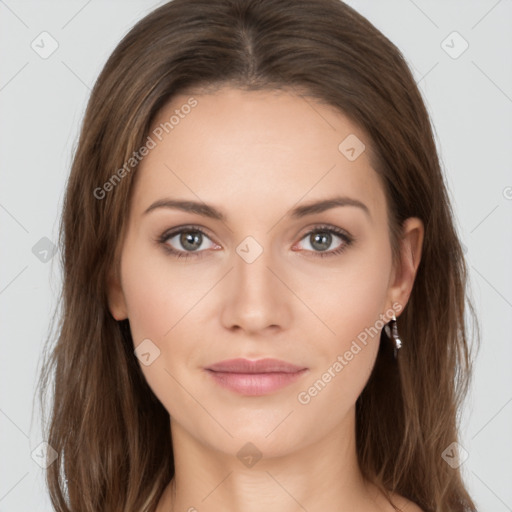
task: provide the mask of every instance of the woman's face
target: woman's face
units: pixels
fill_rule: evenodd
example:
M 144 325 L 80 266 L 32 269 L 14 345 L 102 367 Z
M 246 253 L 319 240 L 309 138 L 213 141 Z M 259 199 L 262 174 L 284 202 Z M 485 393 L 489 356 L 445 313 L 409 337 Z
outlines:
M 149 135 L 147 151 L 137 171 L 126 235 L 122 247 L 120 282 L 110 283 L 110 310 L 116 319 L 128 318 L 139 363 L 150 386 L 170 414 L 173 426 L 204 444 L 233 455 L 249 441 L 266 456 L 280 455 L 300 449 L 351 425 L 355 402 L 367 382 L 375 360 L 383 324 L 404 307 L 411 289 L 418 257 L 409 257 L 400 272 L 393 270 L 384 191 L 369 161 L 369 141 L 365 134 L 335 109 L 287 92 L 246 92 L 225 88 L 214 94 L 176 96 L 160 113 Z M 216 363 L 237 358 L 252 360 L 271 358 L 290 363 L 303 371 L 270 375 L 258 367 L 259 375 L 243 375 L 235 368 L 216 373 L 207 369 Z M 412 243 L 404 254 L 414 254 L 414 247 L 422 245 L 415 219 L 406 229 Z

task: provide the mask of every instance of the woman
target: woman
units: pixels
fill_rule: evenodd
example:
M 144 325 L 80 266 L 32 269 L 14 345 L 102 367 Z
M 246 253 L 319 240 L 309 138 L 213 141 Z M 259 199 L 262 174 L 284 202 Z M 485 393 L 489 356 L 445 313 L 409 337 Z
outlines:
M 41 376 L 42 398 L 54 374 L 54 398 L 46 437 L 59 456 L 46 471 L 51 498 L 56 510 L 177 511 L 334 510 L 471 511 L 476 509 L 463 483 L 457 458 L 457 414 L 469 383 L 471 360 L 464 320 L 465 310 L 474 311 L 466 295 L 466 268 L 425 107 L 413 78 L 398 49 L 364 18 L 338 0 L 174 0 L 153 11 L 130 31 L 109 58 L 92 92 L 67 188 L 62 221 L 64 283 L 60 334 Z

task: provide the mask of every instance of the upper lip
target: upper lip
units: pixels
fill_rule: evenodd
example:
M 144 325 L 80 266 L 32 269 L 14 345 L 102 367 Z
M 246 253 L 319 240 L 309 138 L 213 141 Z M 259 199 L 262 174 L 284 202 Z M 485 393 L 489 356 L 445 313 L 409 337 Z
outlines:
M 241 358 L 235 358 L 218 362 L 207 367 L 205 369 L 218 372 L 235 373 L 245 373 L 249 374 L 256 373 L 295 373 L 305 369 L 305 367 L 298 366 L 285 361 L 271 358 L 267 358 L 256 360 L 252 360 Z

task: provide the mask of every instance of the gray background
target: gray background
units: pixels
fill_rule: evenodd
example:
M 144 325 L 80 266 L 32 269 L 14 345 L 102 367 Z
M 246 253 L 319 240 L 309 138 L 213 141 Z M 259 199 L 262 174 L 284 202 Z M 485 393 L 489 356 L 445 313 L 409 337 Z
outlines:
M 111 51 L 134 23 L 163 2 L 79 0 L 56 1 L 0 0 L 0 172 L 0 223 L 2 234 L 0 277 L 1 337 L 0 384 L 0 511 L 51 510 L 42 476 L 43 471 L 30 455 L 43 441 L 39 427 L 39 411 L 33 409 L 34 386 L 43 344 L 61 281 L 57 256 L 52 258 L 50 241 L 56 241 L 64 187 L 84 110 L 92 85 Z M 477 360 L 474 384 L 463 415 L 461 444 L 469 456 L 462 465 L 468 486 L 482 511 L 503 512 L 512 509 L 512 385 L 511 358 L 512 282 L 511 274 L 512 250 L 512 4 L 510 0 L 447 1 L 405 0 L 384 1 L 354 0 L 347 2 L 366 17 L 401 49 L 413 70 L 434 123 L 438 145 L 471 273 L 471 285 L 482 328 L 482 346 Z M 46 30 L 58 44 L 57 50 L 45 60 L 32 47 Z M 465 40 L 470 46 L 460 55 Z M 49 50 L 51 41 L 46 38 L 44 47 Z M 450 36 L 455 30 L 463 37 Z

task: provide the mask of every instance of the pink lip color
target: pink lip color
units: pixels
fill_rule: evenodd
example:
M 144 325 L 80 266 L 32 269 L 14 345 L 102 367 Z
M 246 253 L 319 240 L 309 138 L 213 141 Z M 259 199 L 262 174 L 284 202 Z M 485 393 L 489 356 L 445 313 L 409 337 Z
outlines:
M 215 379 L 217 383 L 224 387 L 241 394 L 255 396 L 267 394 L 282 388 L 290 384 L 299 378 L 308 369 L 275 359 L 265 359 L 254 361 L 239 358 L 223 361 L 207 367 L 206 371 Z

